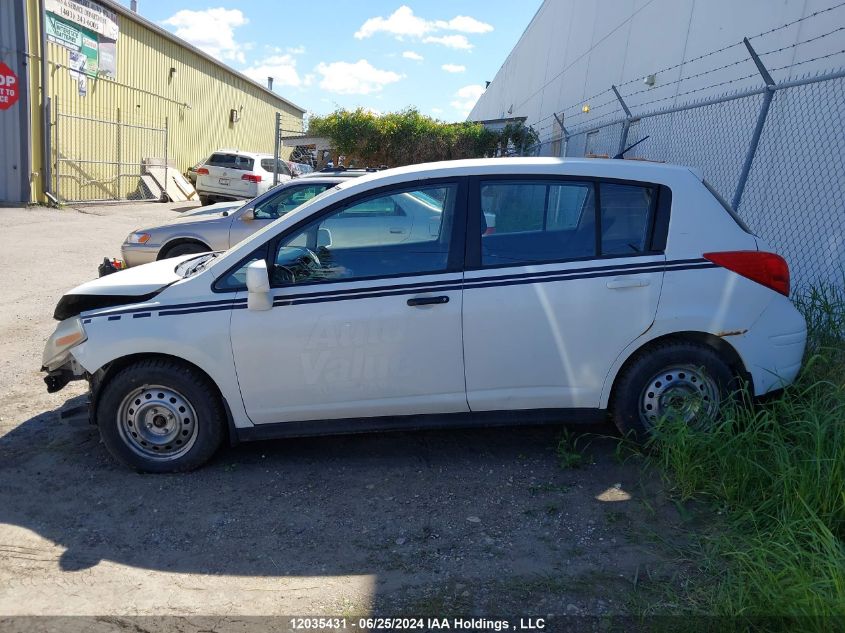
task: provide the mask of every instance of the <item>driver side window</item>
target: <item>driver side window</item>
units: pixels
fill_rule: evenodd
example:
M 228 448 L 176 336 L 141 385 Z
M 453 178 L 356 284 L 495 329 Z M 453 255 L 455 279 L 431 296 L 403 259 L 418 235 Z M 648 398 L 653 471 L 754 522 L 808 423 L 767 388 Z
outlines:
M 332 281 L 343 281 L 408 274 L 444 272 L 447 268 L 449 248 L 455 212 L 457 184 L 442 184 L 434 186 L 404 188 L 357 200 L 311 222 L 305 227 L 281 241 L 275 250 L 270 283 L 275 286 Z

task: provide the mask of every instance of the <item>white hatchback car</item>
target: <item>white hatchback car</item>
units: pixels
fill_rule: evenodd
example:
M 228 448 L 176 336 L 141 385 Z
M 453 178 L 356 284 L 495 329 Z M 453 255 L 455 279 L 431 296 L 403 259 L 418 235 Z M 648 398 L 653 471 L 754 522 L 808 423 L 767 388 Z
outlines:
M 145 471 L 185 471 L 206 462 L 224 441 L 455 425 L 487 425 L 610 419 L 623 431 L 643 438 L 661 416 L 674 411 L 692 424 L 710 420 L 738 380 L 747 381 L 756 395 L 790 384 L 799 370 L 806 338 L 805 321 L 789 300 L 789 273 L 784 259 L 768 251 L 691 168 L 619 160 L 564 160 L 539 158 L 456 161 L 399 168 L 348 181 L 321 194 L 224 253 L 185 256 L 133 268 L 81 285 L 61 298 L 54 316 L 61 322 L 47 343 L 43 361 L 49 391 L 60 389 L 71 379 L 87 378 L 92 386 L 91 413 L 109 450 L 120 462 Z M 403 228 L 397 201 L 409 197 L 432 211 L 420 231 Z M 396 233 L 383 231 L 385 217 L 397 219 Z
M 278 182 L 289 181 L 292 176 L 287 162 L 283 160 L 275 161 L 273 155 L 231 150 L 219 150 L 211 155 L 204 164 L 196 168 L 196 190 L 203 205 L 226 200 L 245 200 L 258 197 L 274 185 L 274 162 L 277 166 Z

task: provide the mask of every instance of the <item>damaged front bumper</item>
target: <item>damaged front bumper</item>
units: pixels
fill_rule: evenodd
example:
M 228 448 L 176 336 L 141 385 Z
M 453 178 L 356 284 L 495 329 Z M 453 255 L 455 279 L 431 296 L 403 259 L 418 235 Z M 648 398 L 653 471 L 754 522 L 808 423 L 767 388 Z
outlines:
M 60 365 L 52 364 L 49 368 L 46 366 L 42 366 L 41 371 L 48 373 L 43 379 L 46 385 L 48 393 L 54 393 L 60 391 L 71 381 L 88 379 L 87 373 L 69 353 L 64 363 Z

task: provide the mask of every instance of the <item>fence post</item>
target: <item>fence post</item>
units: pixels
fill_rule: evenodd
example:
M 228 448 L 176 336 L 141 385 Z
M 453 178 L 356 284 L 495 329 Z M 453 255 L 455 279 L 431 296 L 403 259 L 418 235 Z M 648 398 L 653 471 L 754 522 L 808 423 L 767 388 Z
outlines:
M 612 89 L 621 105 L 626 115 L 626 119 L 623 123 L 619 144 L 616 154 L 618 157 L 624 151 L 627 141 L 628 133 L 632 116 L 631 112 L 624 101 L 615 85 L 611 85 Z
M 569 135 L 564 125 L 562 118 L 558 117 L 557 113 L 553 112 L 553 115 L 559 126 L 561 131 L 561 153 L 564 158 L 566 155 L 566 146 L 569 139 Z M 564 116 L 563 111 L 560 116 Z
M 278 183 L 278 166 L 280 155 L 281 116 L 280 111 L 275 113 L 275 129 L 274 152 L 273 179 L 273 184 L 275 187 Z
M 763 129 L 774 94 L 777 88 L 773 79 L 749 42 L 748 38 L 744 38 L 743 41 L 751 56 L 766 85 L 766 89 L 752 136 L 750 140 L 749 146 L 732 201 L 733 210 L 738 210 L 747 181 L 760 140 Z
M 60 184 L 61 173 L 60 148 L 59 143 L 60 139 L 59 130 L 59 125 L 60 111 L 57 109 L 55 117 L 55 134 L 49 134 L 49 124 L 47 129 L 48 135 L 45 145 L 49 153 L 45 154 L 43 158 L 43 164 L 46 170 L 45 177 L 45 195 L 50 201 L 49 194 L 52 188 L 55 192 L 56 201 L 61 203 Z M 52 174 L 50 174 L 50 164 L 53 159 L 52 153 L 55 148 L 56 165 L 55 174 L 55 187 L 52 187 Z M 48 97 L 45 108 L 48 125 L 52 116 L 53 110 L 51 101 Z
M 165 188 L 164 193 L 165 199 L 169 199 L 167 192 L 167 187 L 169 183 L 168 160 L 169 122 L 169 118 L 165 116 L 164 141 L 164 151 L 165 175 L 164 182 Z
M 116 155 L 117 159 L 116 172 L 116 197 L 120 197 L 121 193 L 122 171 L 122 150 L 121 146 L 122 138 L 122 127 L 121 110 L 118 106 L 116 110 L 117 127 L 116 125 Z

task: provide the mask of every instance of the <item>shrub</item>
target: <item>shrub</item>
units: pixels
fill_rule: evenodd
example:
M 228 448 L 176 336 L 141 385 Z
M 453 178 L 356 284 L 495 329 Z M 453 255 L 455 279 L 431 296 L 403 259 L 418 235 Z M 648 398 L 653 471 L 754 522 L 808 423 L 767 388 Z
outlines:
M 482 157 L 508 153 L 535 144 L 538 138 L 534 130 L 519 123 L 509 124 L 499 132 L 492 131 L 476 122 L 446 123 L 421 114 L 413 108 L 397 112 L 380 115 L 359 108 L 355 110 L 340 109 L 326 116 L 315 116 L 310 119 L 308 135 L 329 138 L 336 151 L 347 157 L 347 165 L 366 166 L 386 165 L 391 167 L 435 161 Z

